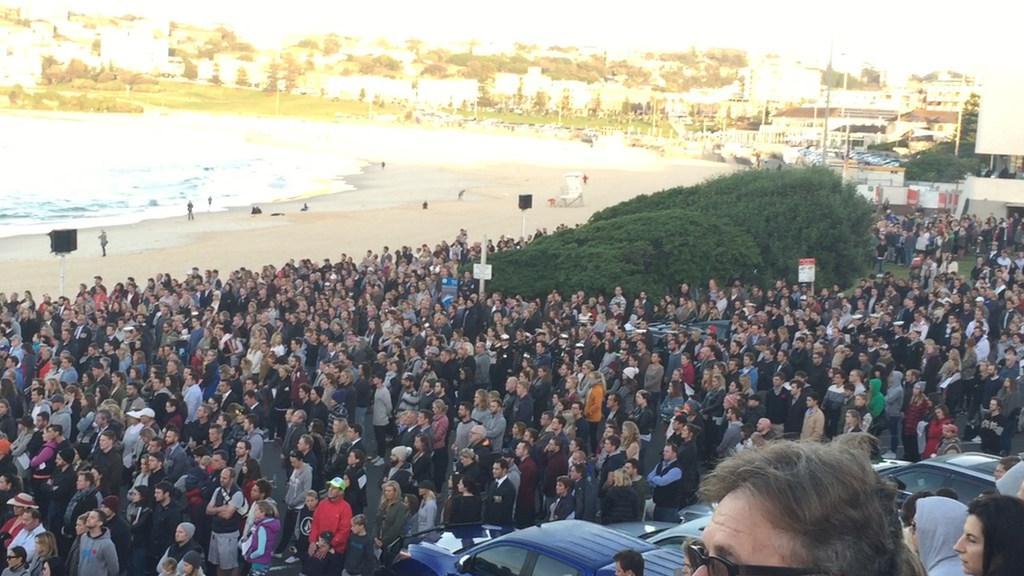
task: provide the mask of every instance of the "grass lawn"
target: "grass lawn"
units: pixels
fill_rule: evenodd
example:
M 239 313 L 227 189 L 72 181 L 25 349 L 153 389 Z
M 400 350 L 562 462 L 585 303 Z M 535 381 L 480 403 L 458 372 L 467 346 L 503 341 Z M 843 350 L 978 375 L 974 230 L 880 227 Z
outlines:
M 565 127 L 604 130 L 626 131 L 630 129 L 633 134 L 646 136 L 651 134 L 651 122 L 633 120 L 629 122 L 612 118 L 602 118 L 567 116 L 561 119 L 560 125 Z M 490 119 L 514 124 L 551 125 L 559 125 L 559 119 L 557 114 L 542 115 L 534 113 L 518 114 L 513 112 L 479 111 L 477 115 L 482 120 Z M 673 129 L 664 121 L 656 127 L 655 134 L 662 137 L 671 137 L 675 135 Z M 466 117 L 473 118 L 473 114 L 462 114 Z
M 82 94 L 99 95 L 145 106 L 177 110 L 250 116 L 273 116 L 278 114 L 278 94 L 242 88 L 173 82 L 161 82 L 157 91 L 150 92 L 134 91 L 128 93 L 86 89 L 73 89 L 63 86 L 57 87 L 57 91 L 64 95 Z M 339 115 L 343 116 L 368 117 L 381 114 L 403 114 L 404 110 L 398 106 L 376 106 L 366 102 L 348 101 L 335 101 L 318 97 L 280 93 L 279 114 L 283 116 L 317 119 L 332 119 Z
M 91 88 L 75 88 L 64 84 L 32 91 L 38 93 L 55 92 L 65 97 L 83 95 L 122 102 L 127 102 L 151 108 L 249 116 L 282 116 L 312 119 L 332 119 L 338 116 L 367 118 L 378 115 L 387 114 L 404 118 L 408 108 L 397 105 L 373 105 L 368 102 L 331 100 L 317 96 L 305 96 L 286 93 L 277 94 L 244 88 L 162 80 L 154 90 L 148 86 L 129 92 L 125 90 L 114 91 Z M 557 114 L 542 115 L 533 113 L 482 111 L 476 113 L 456 112 L 466 119 L 478 118 L 516 124 L 543 125 L 559 125 L 567 127 L 600 130 L 626 131 L 639 136 L 652 135 L 652 124 L 647 121 L 568 116 L 559 120 Z M 660 123 L 653 131 L 660 137 L 672 137 L 675 133 L 668 123 Z
M 910 267 L 890 263 L 886 263 L 883 267 L 883 271 L 892 274 L 894 278 L 901 279 L 905 279 L 909 278 Z M 974 266 L 975 262 L 975 258 L 972 256 L 958 260 L 959 272 L 960 276 L 969 276 L 971 270 Z

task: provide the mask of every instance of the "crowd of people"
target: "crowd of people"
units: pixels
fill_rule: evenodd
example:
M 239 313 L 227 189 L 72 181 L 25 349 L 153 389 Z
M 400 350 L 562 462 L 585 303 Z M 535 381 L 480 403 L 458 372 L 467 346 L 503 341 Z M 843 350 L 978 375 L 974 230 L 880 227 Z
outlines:
M 371 575 L 408 543 L 433 538 L 438 524 L 479 522 L 520 527 L 570 518 L 610 524 L 646 519 L 679 522 L 679 509 L 700 500 L 722 501 L 738 490 L 774 490 L 733 462 L 762 462 L 798 450 L 831 463 L 815 446 L 872 439 L 870 455 L 920 459 L 963 450 L 963 443 L 977 439 L 984 451 L 1005 456 L 1000 467 L 1013 479 L 1024 469 L 1010 452 L 1020 413 L 1021 356 L 1024 352 L 1024 262 L 1006 257 L 1018 236 L 996 232 L 968 275 L 932 263 L 949 260 L 945 243 L 926 242 L 910 262 L 920 272 L 905 280 L 881 274 L 845 291 L 776 282 L 766 288 L 731 279 L 676 286 L 667 295 L 558 293 L 535 299 L 480 290 L 476 280 L 458 269 L 488 251 L 519 249 L 524 242 L 505 238 L 483 248 L 462 230 L 453 241 L 314 262 L 307 260 L 229 272 L 194 269 L 183 277 L 128 278 L 108 288 L 100 276 L 69 298 L 0 293 L 0 361 L 0 538 L 8 573 L 54 576 L 265 574 L 275 560 L 299 564 L 304 575 Z M 885 217 L 878 222 L 880 258 L 888 259 L 888 232 L 947 235 L 957 220 Z M 995 541 L 986 523 L 1014 508 L 977 502 L 966 512 L 969 556 L 980 539 Z M 711 533 L 690 562 L 710 567 L 738 544 L 725 527 Z M 370 500 L 370 477 L 381 478 L 379 504 Z M 1011 574 L 992 570 L 987 550 L 978 576 Z M 779 512 L 798 505 L 769 502 Z

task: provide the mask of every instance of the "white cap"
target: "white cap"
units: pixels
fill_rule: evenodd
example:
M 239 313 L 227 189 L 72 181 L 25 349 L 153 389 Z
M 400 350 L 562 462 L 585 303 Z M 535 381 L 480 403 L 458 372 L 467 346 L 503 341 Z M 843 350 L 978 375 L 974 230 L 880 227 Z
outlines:
M 151 418 L 155 418 L 155 412 L 150 408 L 147 407 L 139 410 L 131 411 L 127 412 L 127 416 L 138 419 L 144 416 Z

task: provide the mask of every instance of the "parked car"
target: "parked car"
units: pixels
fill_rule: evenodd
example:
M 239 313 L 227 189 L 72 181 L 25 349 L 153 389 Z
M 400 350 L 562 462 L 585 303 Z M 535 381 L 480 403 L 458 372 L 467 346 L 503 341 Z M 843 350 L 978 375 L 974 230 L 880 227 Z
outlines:
M 679 514 L 681 522 L 686 523 L 700 518 L 709 517 L 714 513 L 714 506 L 707 503 L 699 502 L 686 507 L 679 510 Z
M 649 535 L 657 533 L 677 527 L 680 524 L 666 522 L 652 521 L 639 521 L 635 522 L 627 522 L 610 524 L 608 527 L 627 535 L 646 540 Z
M 961 502 L 968 503 L 986 490 L 995 490 L 994 472 L 999 460 L 997 456 L 976 452 L 939 456 L 885 471 L 883 475 L 894 480 L 901 490 L 898 500 L 900 504 L 913 493 L 926 490 L 934 491 L 940 488 L 950 488 L 956 492 Z
M 680 524 L 672 524 L 660 522 L 634 522 L 609 525 L 610 528 L 638 538 L 662 548 L 680 550 L 684 541 L 702 538 L 703 531 L 711 521 L 712 516 L 708 514 Z
M 673 576 L 683 565 L 682 549 L 668 549 L 590 522 L 565 520 L 514 531 L 493 537 L 497 532 L 486 526 L 450 528 L 439 528 L 440 536 L 437 541 L 409 545 L 389 568 L 392 574 L 404 576 L 450 576 L 460 574 L 479 576 L 612 576 L 615 572 L 613 557 L 620 550 L 631 549 L 641 552 L 645 560 L 645 576 Z

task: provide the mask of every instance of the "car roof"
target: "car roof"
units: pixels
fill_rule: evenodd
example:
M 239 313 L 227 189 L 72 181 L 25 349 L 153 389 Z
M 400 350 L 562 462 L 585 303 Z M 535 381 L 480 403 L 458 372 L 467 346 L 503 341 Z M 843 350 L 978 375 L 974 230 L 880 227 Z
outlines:
M 680 524 L 669 529 L 654 533 L 650 537 L 645 539 L 652 543 L 656 544 L 660 541 L 672 538 L 682 537 L 700 539 L 704 530 L 711 521 L 712 516 L 705 516 Z
M 968 453 L 943 455 L 931 458 L 922 462 L 928 464 L 940 466 L 946 468 L 953 468 L 992 478 L 995 469 L 999 461 L 998 457 L 988 454 L 977 452 L 966 452 Z
M 640 537 L 676 527 L 679 523 L 674 523 L 654 521 L 642 522 L 636 521 L 634 522 L 627 522 L 611 524 L 607 527 L 631 536 Z
M 561 557 L 577 565 L 592 571 L 596 571 L 612 562 L 615 553 L 624 549 L 632 549 L 644 553 L 657 549 L 654 545 L 603 526 L 589 522 L 576 520 L 564 520 L 518 530 L 497 539 L 495 541 L 519 543 L 525 547 L 547 552 L 552 556 Z

